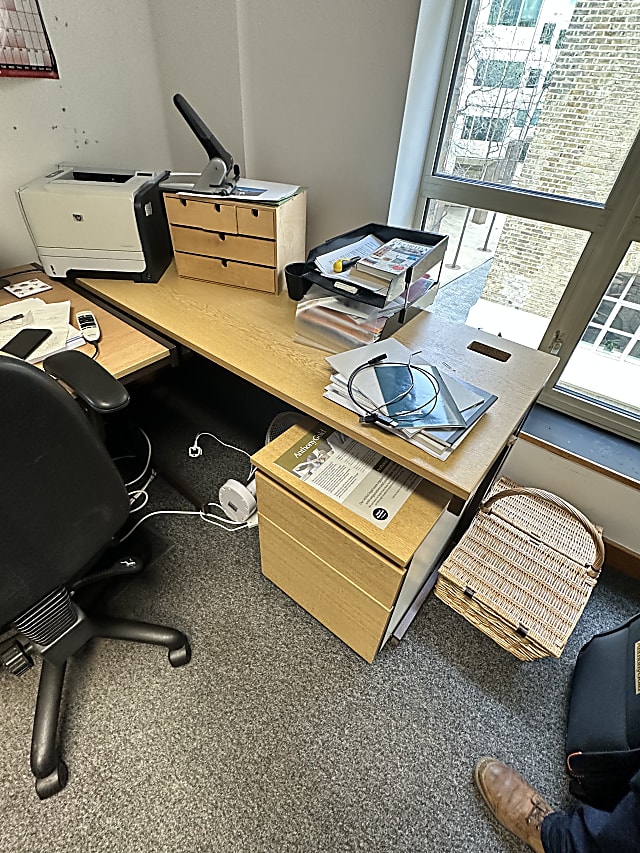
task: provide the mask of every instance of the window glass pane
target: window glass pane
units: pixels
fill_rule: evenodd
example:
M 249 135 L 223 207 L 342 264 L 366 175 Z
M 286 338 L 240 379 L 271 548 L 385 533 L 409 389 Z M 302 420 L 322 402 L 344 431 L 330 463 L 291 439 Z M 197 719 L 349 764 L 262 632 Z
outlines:
M 529 88 L 537 86 L 541 76 L 541 69 L 529 69 L 528 75 L 526 83 L 526 87 Z
M 497 25 L 499 16 L 502 3 L 502 0 L 492 0 L 490 8 L 488 22 L 492 25 Z
M 609 21 L 615 4 L 600 2 L 577 3 L 567 0 L 544 4 L 544 19 L 539 21 L 540 0 L 495 0 L 481 3 L 466 32 L 456 77 L 452 86 L 446 122 L 434 170 L 436 175 L 453 176 L 456 162 L 463 158 L 486 162 L 485 180 L 511 187 L 604 204 L 640 125 L 640 43 L 634 16 L 616 10 L 615 39 L 603 21 Z M 526 157 L 511 156 L 516 143 L 520 154 L 526 145 Z M 474 118 L 474 128 L 471 132 L 467 119 Z M 476 130 L 475 126 L 480 118 L 487 121 Z M 552 33 L 557 35 L 553 41 L 546 41 Z
M 598 327 L 590 325 L 585 331 L 581 339 L 583 343 L 593 344 L 601 330 Z
M 516 25 L 518 21 L 520 9 L 523 0 L 503 0 L 502 7 L 498 23 L 502 25 L 509 26 Z
M 483 141 L 487 139 L 489 131 L 489 118 L 477 116 L 473 120 L 471 139 Z
M 509 88 L 517 88 L 520 84 L 524 71 L 525 63 L 520 61 L 508 62 L 505 72 L 504 79 L 502 83 L 503 86 Z
M 431 310 L 453 320 L 471 325 L 533 347 L 538 347 L 588 238 L 585 232 L 564 227 L 433 200 L 428 207 L 425 230 L 447 234 L 449 238 L 447 253 L 441 272 L 441 286 Z
M 613 355 L 619 355 L 625 350 L 630 340 L 629 338 L 621 334 L 611 332 L 607 332 L 603 338 L 599 345 L 599 349 Z
M 507 123 L 507 119 L 492 119 L 490 125 L 490 139 L 493 141 L 500 142 L 504 139 Z
M 602 405 L 608 405 L 633 416 L 640 416 L 640 309 L 631 308 L 623 303 L 630 301 L 627 286 L 630 280 L 635 284 L 640 265 L 640 244 L 632 244 L 607 290 L 607 295 L 617 295 L 617 300 L 603 299 L 594 316 L 604 317 L 600 322 L 611 323 L 598 343 L 592 332 L 596 327 L 590 324 L 582 338 L 582 344 L 572 354 L 556 387 L 564 391 L 576 392 Z
M 548 45 L 551 44 L 552 38 L 556 27 L 556 23 L 544 23 L 540 36 L 539 41 L 540 44 Z
M 520 16 L 519 26 L 534 27 L 537 22 L 540 10 L 542 4 L 542 0 L 524 0 Z
M 616 275 L 607 289 L 606 296 L 616 299 L 622 296 L 630 280 L 630 276 L 617 273 Z
M 606 324 L 616 305 L 616 303 L 607 299 L 603 299 L 593 317 L 592 322 L 604 325 Z
M 640 311 L 638 310 L 622 306 L 620 307 L 611 324 L 611 328 L 623 331 L 629 334 L 633 335 L 637 330 L 640 325 Z
M 631 285 L 628 291 L 625 296 L 625 300 L 636 304 L 640 304 L 640 282 L 636 279 Z
M 478 63 L 476 73 L 474 79 L 474 85 L 479 86 L 483 85 L 486 78 L 487 72 L 487 67 L 488 63 L 486 59 L 481 59 Z

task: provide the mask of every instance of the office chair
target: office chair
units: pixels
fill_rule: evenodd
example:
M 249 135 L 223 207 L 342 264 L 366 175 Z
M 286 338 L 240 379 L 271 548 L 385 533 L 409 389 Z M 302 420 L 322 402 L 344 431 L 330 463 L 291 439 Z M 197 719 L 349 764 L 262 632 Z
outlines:
M 103 413 L 117 411 L 128 403 L 128 393 L 105 369 L 76 350 L 47 358 L 44 371 L 19 359 L 0 354 L 0 393 L 4 408 L 0 423 L 0 454 L 2 474 L 0 496 L 0 631 L 12 635 L 0 651 L 0 660 L 14 675 L 23 674 L 33 663 L 31 655 L 41 655 L 42 667 L 34 720 L 30 762 L 38 796 L 43 800 L 59 792 L 67 783 L 68 771 L 56 745 L 61 696 L 67 660 L 95 636 L 165 646 L 173 668 L 189 663 L 191 653 L 187 637 L 178 630 L 142 622 L 88 615 L 77 604 L 89 582 L 140 570 L 143 562 L 137 557 L 123 557 L 105 570 L 94 569 L 100 557 L 103 563 L 129 515 L 129 499 L 122 480 L 101 439 L 83 411 L 82 405 Z M 82 406 L 57 380 L 74 388 Z

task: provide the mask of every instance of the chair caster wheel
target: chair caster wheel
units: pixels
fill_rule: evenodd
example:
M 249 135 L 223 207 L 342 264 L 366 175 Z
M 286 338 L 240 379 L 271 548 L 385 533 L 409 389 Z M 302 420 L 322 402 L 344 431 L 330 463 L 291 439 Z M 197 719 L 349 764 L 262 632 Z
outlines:
M 64 762 L 60 760 L 56 768 L 47 776 L 43 778 L 37 778 L 35 782 L 36 793 L 41 800 L 46 799 L 60 792 L 66 786 L 68 779 L 68 768 Z
M 185 642 L 183 646 L 177 649 L 173 649 L 169 651 L 168 656 L 169 661 L 172 667 L 176 668 L 185 665 L 191 661 L 191 648 L 189 642 L 185 638 Z

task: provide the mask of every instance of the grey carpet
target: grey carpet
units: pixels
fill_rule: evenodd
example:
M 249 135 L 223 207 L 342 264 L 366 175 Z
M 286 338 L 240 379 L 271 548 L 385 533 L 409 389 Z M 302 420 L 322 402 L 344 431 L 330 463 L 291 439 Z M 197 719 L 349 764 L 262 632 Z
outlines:
M 9 853 L 64 852 L 243 851 L 271 853 L 337 851 L 521 851 L 525 850 L 490 818 L 471 781 L 476 757 L 492 753 L 514 764 L 559 807 L 570 804 L 562 757 L 566 692 L 578 649 L 593 633 L 617 624 L 640 609 L 640 588 L 636 581 L 606 570 L 562 658 L 521 664 L 432 596 L 398 648 L 385 648 L 372 666 L 367 664 L 260 574 L 257 529 L 231 535 L 188 517 L 160 516 L 146 523 L 170 546 L 157 554 L 146 572 L 118 591 L 110 611 L 182 627 L 192 639 L 193 659 L 189 666 L 173 671 L 161 649 L 97 640 L 69 663 L 60 736 L 71 778 L 65 791 L 42 804 L 36 797 L 27 761 L 39 666 L 21 678 L 1 675 L 5 719 L 0 764 L 1 850 Z M 189 460 L 186 452 L 193 426 L 173 424 L 164 440 L 172 444 L 181 471 L 212 497 L 227 476 L 245 477 L 243 459 L 210 443 L 199 460 Z M 223 439 L 256 441 L 228 418 L 198 410 L 198 428 L 215 429 Z M 151 509 L 190 506 L 159 479 L 152 486 Z

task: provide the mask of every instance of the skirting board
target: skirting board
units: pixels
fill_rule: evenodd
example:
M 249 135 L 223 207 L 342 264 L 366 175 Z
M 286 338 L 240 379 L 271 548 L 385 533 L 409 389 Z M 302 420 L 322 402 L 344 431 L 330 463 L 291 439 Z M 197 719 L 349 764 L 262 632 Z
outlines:
M 605 566 L 624 573 L 636 579 L 640 580 L 640 555 L 632 552 L 620 545 L 607 541 L 605 537 Z

